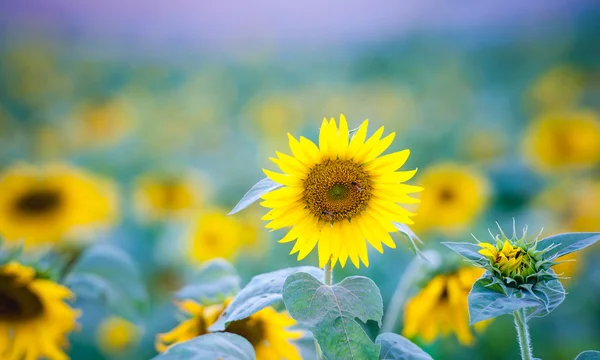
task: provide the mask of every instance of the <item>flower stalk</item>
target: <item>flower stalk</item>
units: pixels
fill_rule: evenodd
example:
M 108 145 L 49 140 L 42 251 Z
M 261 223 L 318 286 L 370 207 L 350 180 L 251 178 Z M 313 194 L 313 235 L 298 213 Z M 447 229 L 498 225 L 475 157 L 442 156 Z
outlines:
M 527 322 L 524 309 L 522 308 L 513 312 L 515 320 L 515 325 L 518 337 L 518 341 L 519 343 L 522 360 L 533 360 L 533 357 L 531 343 Z
M 324 268 L 324 279 L 325 285 L 330 286 L 331 286 L 332 283 L 333 271 L 331 267 L 331 261 L 328 261 Z M 315 345 L 316 349 L 317 357 L 318 360 L 326 360 L 326 359 L 316 339 L 315 340 Z

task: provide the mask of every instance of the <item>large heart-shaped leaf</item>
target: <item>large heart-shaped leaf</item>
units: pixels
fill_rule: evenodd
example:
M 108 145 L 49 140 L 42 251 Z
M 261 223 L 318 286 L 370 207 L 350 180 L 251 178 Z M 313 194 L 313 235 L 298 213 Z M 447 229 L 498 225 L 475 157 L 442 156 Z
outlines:
M 310 274 L 300 272 L 289 276 L 283 287 L 283 300 L 291 316 L 301 324 L 309 328 L 318 342 L 325 356 L 329 359 L 346 359 L 350 360 L 377 359 L 379 355 L 379 345 L 373 343 L 362 327 L 360 322 L 365 323 L 370 320 L 376 321 L 380 326 L 383 314 L 382 298 L 377 287 L 373 281 L 365 277 L 356 276 L 347 278 L 335 285 L 327 286 Z
M 583 352 L 577 355 L 577 357 L 573 360 L 600 360 L 600 351 L 592 350 L 588 350 Z
M 240 279 L 234 267 L 226 261 L 221 259 L 216 259 L 207 263 L 200 269 L 194 275 L 188 285 L 177 292 L 176 298 L 180 300 L 187 299 L 193 299 L 198 301 L 204 305 L 207 305 L 218 302 L 222 302 L 224 298 L 235 295 L 238 291 L 240 286 Z
M 223 331 L 227 326 L 231 322 L 244 319 L 268 306 L 282 300 L 282 290 L 284 283 L 288 276 L 297 272 L 306 272 L 323 279 L 323 271 L 315 267 L 305 266 L 301 267 L 288 268 L 255 276 L 251 280 L 235 297 L 222 314 L 220 318 L 210 327 L 210 331 Z
M 423 350 L 409 340 L 402 336 L 394 333 L 383 333 L 378 336 L 375 342 L 381 346 L 379 358 L 381 360 L 433 360 L 432 357 Z
M 206 360 L 210 359 L 229 360 L 255 360 L 256 356 L 252 345 L 244 338 L 238 335 L 230 333 L 209 333 L 184 342 L 178 343 L 171 347 L 163 353 L 155 357 L 154 360 Z
M 231 215 L 236 213 L 246 208 L 262 197 L 261 196 L 282 186 L 283 185 L 279 184 L 268 178 L 264 178 L 255 184 L 242 198 L 236 205 L 228 214 Z
M 551 248 L 543 255 L 547 259 L 554 259 L 573 252 L 580 250 L 593 244 L 600 240 L 600 233 L 584 232 L 578 233 L 565 233 L 551 236 L 538 241 L 537 245 L 537 249 L 540 250 Z

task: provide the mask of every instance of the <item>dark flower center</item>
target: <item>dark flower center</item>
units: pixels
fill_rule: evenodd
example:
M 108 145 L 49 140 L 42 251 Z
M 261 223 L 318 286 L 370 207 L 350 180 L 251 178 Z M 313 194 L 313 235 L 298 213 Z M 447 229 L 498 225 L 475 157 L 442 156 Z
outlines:
M 31 215 L 36 215 L 48 213 L 53 211 L 61 206 L 62 199 L 61 194 L 57 191 L 50 189 L 39 189 L 37 190 L 33 190 L 24 194 L 15 201 L 15 209 L 20 213 Z
M 232 322 L 229 326 L 226 327 L 225 331 L 231 333 L 239 335 L 243 337 L 247 340 L 255 347 L 261 343 L 265 338 L 265 333 L 264 324 L 261 322 L 251 318 L 247 318 L 242 320 Z
M 327 160 L 313 167 L 304 182 L 304 189 L 303 196 L 308 210 L 321 220 L 331 223 L 347 219 L 351 219 L 361 213 L 366 209 L 372 193 L 372 187 L 370 178 L 366 171 L 358 164 L 350 160 Z
M 447 203 L 451 202 L 455 199 L 456 195 L 454 191 L 448 188 L 444 188 L 439 192 L 438 196 L 439 202 L 443 203 Z
M 0 321 L 22 321 L 31 319 L 40 315 L 43 311 L 43 306 L 38 296 L 31 291 L 28 287 L 17 283 L 15 278 L 11 276 L 0 275 Z

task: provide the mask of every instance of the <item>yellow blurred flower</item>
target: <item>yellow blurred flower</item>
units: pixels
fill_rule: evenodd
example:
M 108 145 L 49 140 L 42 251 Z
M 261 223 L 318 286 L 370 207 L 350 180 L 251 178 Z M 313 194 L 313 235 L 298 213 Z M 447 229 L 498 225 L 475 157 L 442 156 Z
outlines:
M 176 175 L 170 174 L 166 175 L 152 174 L 147 174 L 140 177 L 136 180 L 134 195 L 134 201 L 137 213 L 141 218 L 153 221 L 174 219 L 183 217 L 192 211 L 197 210 L 201 207 L 207 195 L 210 191 L 207 187 L 207 183 L 201 179 L 199 175 L 190 172 Z
M 590 168 L 600 163 L 600 122 L 596 114 L 590 111 L 573 111 L 569 112 L 560 112 L 543 114 L 538 117 L 530 124 L 523 141 L 523 147 L 525 155 L 536 169 L 547 172 L 582 169 Z
M 77 327 L 76 320 L 79 315 L 78 311 L 71 308 L 65 301 L 72 300 L 73 296 L 69 289 L 52 281 L 36 277 L 36 272 L 33 268 L 22 265 L 16 262 L 11 262 L 0 267 L 0 358 L 7 360 L 35 359 L 64 360 L 69 358 L 62 349 L 67 345 L 67 335 Z
M 291 94 L 271 93 L 273 94 L 262 94 L 250 100 L 244 111 L 245 115 L 250 121 L 252 125 L 250 128 L 259 130 L 261 135 L 269 139 L 276 139 L 280 137 L 282 141 L 286 138 L 281 134 L 299 129 L 303 121 L 303 111 L 297 99 Z
M 421 202 L 417 207 L 416 211 L 418 215 L 415 219 L 414 230 L 419 231 L 435 229 L 449 231 L 459 231 L 467 227 L 484 211 L 488 201 L 489 193 L 489 185 L 487 179 L 477 171 L 467 166 L 451 163 L 442 163 L 427 168 L 422 174 L 419 180 L 419 185 L 425 189 L 421 195 Z
M 257 360 L 277 360 L 281 359 L 292 360 L 301 360 L 300 352 L 294 344 L 289 341 L 302 337 L 302 332 L 295 330 L 287 330 L 296 323 L 286 312 L 279 313 L 271 307 L 267 307 L 245 319 L 232 322 L 224 331 L 242 336 L 251 343 L 255 350 Z M 191 317 L 182 322 L 170 332 L 157 335 L 156 342 L 156 350 L 163 353 L 169 346 L 209 333 L 208 329 L 225 309 L 231 298 L 220 304 L 203 306 L 191 300 L 186 300 L 178 304 L 181 310 Z
M 0 176 L 0 234 L 6 242 L 23 240 L 26 246 L 49 242 L 57 242 L 70 236 L 83 235 L 83 231 L 111 224 L 116 217 L 117 207 L 116 192 L 111 182 L 66 165 L 50 165 L 42 167 L 36 167 L 28 165 L 16 165 L 3 172 Z
M 529 97 L 537 108 L 544 110 L 564 110 L 576 105 L 583 88 L 583 76 L 579 71 L 569 66 L 562 65 L 553 68 L 541 75 L 533 84 L 529 92 Z
M 420 336 L 426 343 L 431 343 L 439 336 L 447 337 L 451 332 L 455 334 L 459 342 L 464 345 L 472 345 L 475 339 L 470 329 L 467 297 L 473 284 L 483 273 L 483 269 L 468 266 L 461 268 L 453 273 L 437 275 L 415 296 L 407 302 L 404 314 L 404 324 L 403 335 L 409 338 Z M 489 321 L 483 321 L 474 325 L 475 329 L 479 331 L 486 327 Z
M 552 229 L 553 233 L 557 233 L 556 228 L 565 232 L 591 232 L 598 231 L 600 220 L 600 181 L 596 180 L 583 180 L 571 181 L 567 180 L 555 186 L 550 187 L 541 192 L 534 200 L 532 207 L 551 213 L 551 222 L 557 225 Z
M 202 262 L 217 258 L 221 258 L 232 261 L 236 258 L 243 245 L 243 228 L 235 217 L 227 216 L 225 211 L 221 209 L 212 209 L 199 214 L 192 224 L 189 240 L 190 248 L 189 255 L 192 260 L 198 262 Z
M 122 318 L 114 316 L 112 316 L 103 320 L 98 327 L 97 332 L 97 339 L 99 347 L 104 353 L 111 355 L 116 355 L 121 354 L 131 349 L 138 342 L 140 334 L 140 329 L 134 324 Z
M 112 100 L 87 104 L 78 109 L 68 123 L 68 127 L 67 132 L 69 137 L 69 142 L 74 148 L 101 147 L 109 147 L 124 139 L 133 129 L 135 124 L 133 110 L 125 101 L 117 99 Z

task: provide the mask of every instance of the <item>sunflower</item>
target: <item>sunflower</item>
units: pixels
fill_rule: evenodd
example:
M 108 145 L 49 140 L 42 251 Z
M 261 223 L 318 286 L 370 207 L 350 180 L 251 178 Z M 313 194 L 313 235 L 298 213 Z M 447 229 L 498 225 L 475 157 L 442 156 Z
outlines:
M 577 103 L 584 89 L 583 74 L 575 68 L 565 65 L 561 65 L 550 69 L 539 77 L 533 84 L 528 94 L 530 99 L 536 107 L 546 110 L 553 109 L 566 109 L 571 107 Z
M 16 262 L 11 262 L 0 266 L 0 358 L 7 360 L 13 360 L 46 358 L 50 360 L 69 359 L 62 349 L 67 343 L 67 334 L 76 328 L 76 322 L 79 312 L 70 308 L 64 300 L 72 299 L 73 295 L 67 288 L 50 280 L 36 278 L 36 272 L 33 268 L 22 265 Z
M 198 208 L 202 205 L 206 191 L 201 191 L 201 184 L 204 185 L 200 178 L 194 174 L 189 173 L 178 175 L 158 175 L 150 174 L 144 175 L 137 179 L 134 196 L 134 201 L 137 213 L 143 218 L 151 221 L 171 219 L 181 217 Z
M 7 241 L 24 240 L 25 245 L 33 245 L 48 242 L 56 242 L 78 231 L 109 224 L 115 219 L 117 206 L 114 187 L 107 181 L 88 174 L 80 170 L 64 165 L 54 165 L 38 168 L 26 165 L 17 165 L 4 171 L 0 177 L 0 235 Z
M 476 267 L 463 267 L 452 273 L 437 275 L 415 296 L 409 300 L 405 308 L 403 336 L 412 338 L 418 335 L 427 343 L 431 343 L 439 335 L 448 336 L 452 331 L 462 345 L 471 345 L 475 340 L 470 328 L 467 297 L 474 282 L 483 274 L 484 270 Z M 488 320 L 475 324 L 475 330 L 481 330 L 487 326 Z
M 273 181 L 284 186 L 262 196 L 263 206 L 271 209 L 262 219 L 271 221 L 265 226 L 271 229 L 292 228 L 279 242 L 285 243 L 296 240 L 291 253 L 299 252 L 298 261 L 304 258 L 318 245 L 319 266 L 323 267 L 331 260 L 332 269 L 338 261 L 343 268 L 349 258 L 358 269 L 361 260 L 368 267 L 367 241 L 379 252 L 383 252 L 382 243 L 395 249 L 390 233 L 398 230 L 394 223 L 413 224 L 409 217 L 413 215 L 397 203 L 414 203 L 418 201 L 407 195 L 419 191 L 423 188 L 400 183 L 411 179 L 417 170 L 396 172 L 408 159 L 409 149 L 380 156 L 392 143 L 395 132 L 381 139 L 384 128 L 380 128 L 366 142 L 368 120 L 364 121 L 350 140 L 346 118 L 341 114 L 338 128 L 334 119 L 324 119 L 320 130 L 318 147 L 311 141 L 303 137 L 298 141 L 292 135 L 288 134 L 292 156 L 277 152 L 277 158 L 270 158 L 285 174 L 264 170 L 265 174 Z
M 233 322 L 225 328 L 225 332 L 234 333 L 243 337 L 251 343 L 255 350 L 257 360 L 301 360 L 300 353 L 296 346 L 289 342 L 302 336 L 302 331 L 287 330 L 296 323 L 286 312 L 279 313 L 271 307 L 267 307 L 253 314 L 248 318 Z M 186 300 L 178 304 L 181 310 L 188 314 L 191 318 L 182 322 L 168 333 L 159 334 L 156 339 L 156 350 L 162 353 L 170 346 L 210 332 L 208 329 L 225 309 L 231 299 L 227 299 L 224 303 L 207 306 L 203 306 L 191 300 Z
M 556 112 L 543 114 L 536 118 L 530 125 L 523 140 L 523 147 L 525 155 L 536 169 L 546 172 L 570 170 L 588 169 L 600 163 L 600 122 L 596 114 L 590 111 Z
M 114 316 L 111 316 L 102 321 L 98 327 L 97 332 L 97 339 L 99 347 L 105 354 L 116 355 L 121 354 L 132 348 L 139 339 L 140 331 L 138 327 L 130 322 L 122 318 Z
M 469 226 L 485 208 L 488 198 L 488 183 L 486 178 L 478 172 L 467 166 L 450 163 L 442 163 L 428 168 L 422 174 L 418 183 L 426 189 L 421 196 L 422 201 L 417 207 L 418 216 L 415 225 L 415 230 L 441 229 L 446 230 L 461 230 Z
M 227 216 L 225 211 L 220 209 L 215 208 L 202 213 L 197 217 L 192 226 L 188 240 L 191 247 L 189 254 L 192 260 L 199 262 L 207 261 L 216 258 L 223 258 L 229 260 L 234 260 L 237 256 L 240 248 L 244 243 L 243 227 L 235 218 Z

